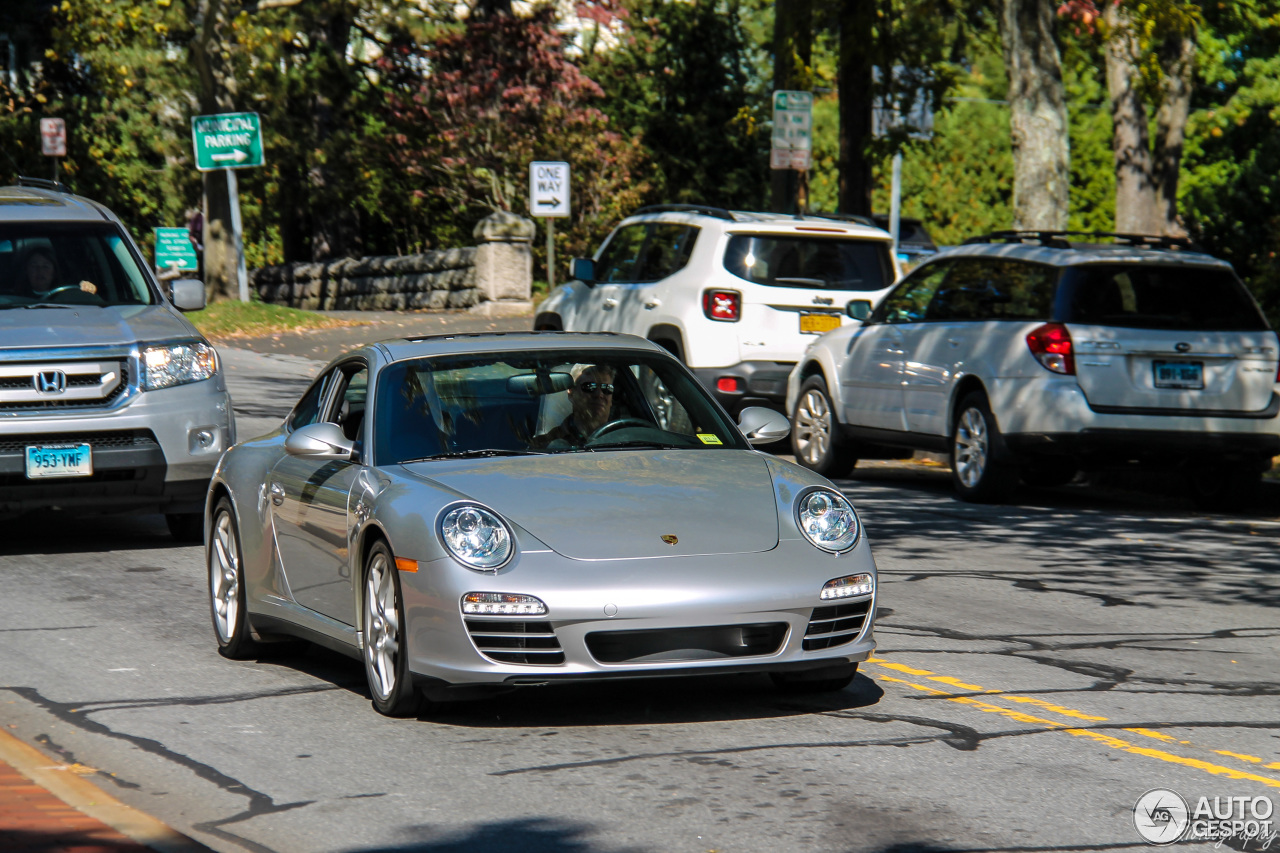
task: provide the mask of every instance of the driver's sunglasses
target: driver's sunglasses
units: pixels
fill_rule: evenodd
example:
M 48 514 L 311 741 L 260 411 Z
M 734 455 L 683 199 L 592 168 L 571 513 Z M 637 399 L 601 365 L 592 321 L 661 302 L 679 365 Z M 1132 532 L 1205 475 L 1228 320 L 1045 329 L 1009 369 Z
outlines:
M 578 387 L 582 392 L 587 394 L 602 393 L 606 395 L 613 395 L 615 388 L 614 384 L 609 383 L 585 382 L 578 385 Z

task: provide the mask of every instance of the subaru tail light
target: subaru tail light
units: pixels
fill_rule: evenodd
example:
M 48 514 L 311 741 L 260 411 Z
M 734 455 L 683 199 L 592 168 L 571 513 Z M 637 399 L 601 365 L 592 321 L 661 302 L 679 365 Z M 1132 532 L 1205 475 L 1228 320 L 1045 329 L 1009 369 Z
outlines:
M 703 307 L 704 313 L 709 319 L 728 322 L 737 322 L 741 315 L 741 294 L 734 290 L 707 289 L 703 294 Z
M 1046 323 L 1027 333 L 1026 342 L 1031 352 L 1044 367 L 1053 372 L 1066 375 L 1076 375 L 1072 339 L 1066 326 L 1060 323 Z

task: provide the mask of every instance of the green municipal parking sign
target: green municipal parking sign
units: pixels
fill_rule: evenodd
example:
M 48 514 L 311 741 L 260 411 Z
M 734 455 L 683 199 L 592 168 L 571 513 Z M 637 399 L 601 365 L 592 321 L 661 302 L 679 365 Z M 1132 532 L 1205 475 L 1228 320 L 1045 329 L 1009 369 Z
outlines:
M 198 271 L 198 258 L 187 228 L 173 227 L 155 228 L 155 268 L 162 270 L 172 268 L 181 271 Z
M 264 163 L 260 121 L 257 113 L 227 113 L 212 115 L 196 116 L 192 118 L 192 133 L 197 169 L 203 171 L 257 167 Z

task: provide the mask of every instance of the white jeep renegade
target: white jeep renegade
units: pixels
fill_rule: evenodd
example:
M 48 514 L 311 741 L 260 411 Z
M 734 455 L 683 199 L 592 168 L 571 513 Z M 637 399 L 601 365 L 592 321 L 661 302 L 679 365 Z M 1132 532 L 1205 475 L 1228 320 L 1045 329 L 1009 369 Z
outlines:
M 591 260 L 575 259 L 572 280 L 554 291 L 538 310 L 534 329 L 632 333 L 656 342 L 681 359 L 732 415 L 753 404 L 783 410 L 788 374 L 816 336 L 846 324 L 856 324 L 891 287 L 899 274 L 888 233 L 861 219 L 731 211 L 696 205 L 667 205 L 643 208 L 617 226 Z

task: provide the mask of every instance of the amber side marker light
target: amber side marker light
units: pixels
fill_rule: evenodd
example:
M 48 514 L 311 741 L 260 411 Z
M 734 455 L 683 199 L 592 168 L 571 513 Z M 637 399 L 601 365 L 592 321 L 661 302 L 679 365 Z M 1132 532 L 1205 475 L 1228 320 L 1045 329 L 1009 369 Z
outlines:
M 415 573 L 418 571 L 418 561 L 400 557 L 396 557 L 395 560 L 396 569 L 402 572 Z

